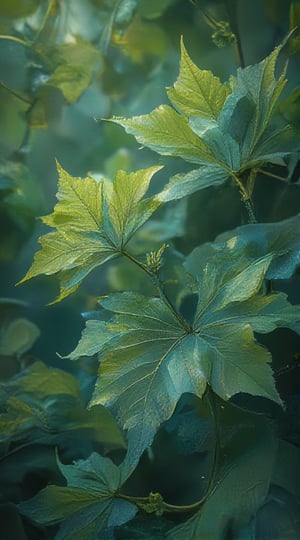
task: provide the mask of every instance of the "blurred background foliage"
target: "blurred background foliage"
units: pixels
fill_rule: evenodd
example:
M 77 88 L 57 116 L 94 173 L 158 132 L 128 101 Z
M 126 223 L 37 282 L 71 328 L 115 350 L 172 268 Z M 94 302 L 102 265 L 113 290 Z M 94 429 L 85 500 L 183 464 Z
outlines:
M 118 169 L 134 170 L 162 162 L 166 167 L 156 175 L 152 189 L 160 190 L 172 174 L 189 170 L 188 165 L 176 158 L 163 159 L 146 149 L 139 149 L 133 137 L 126 135 L 122 128 L 104 120 L 114 115 L 131 116 L 146 113 L 167 100 L 165 87 L 173 85 L 179 70 L 179 42 L 182 34 L 190 56 L 198 66 L 212 71 L 224 81 L 240 66 L 241 48 L 246 65 L 260 61 L 286 36 L 289 30 L 300 24 L 300 3 L 289 0 L 88 0 L 2 0 L 0 4 L 0 58 L 1 70 L 0 93 L 0 259 L 1 269 L 0 292 L 0 321 L 2 325 L 0 340 L 0 378 L 5 381 L 19 372 L 20 366 L 30 368 L 34 359 L 41 359 L 46 365 L 73 371 L 68 362 L 59 358 L 56 353 L 66 354 L 75 347 L 84 323 L 80 313 L 95 310 L 97 297 L 108 290 L 139 289 L 146 290 L 142 275 L 126 268 L 126 262 L 116 263 L 95 272 L 84 282 L 77 294 L 58 305 L 46 306 L 57 294 L 57 282 L 51 278 L 38 278 L 15 289 L 15 284 L 23 277 L 31 263 L 38 237 L 44 229 L 36 217 L 52 212 L 57 188 L 56 158 L 73 176 L 86 176 L 87 172 L 112 179 Z M 141 230 L 136 241 L 136 249 L 151 250 L 171 239 L 179 251 L 187 253 L 198 244 L 212 240 L 219 234 L 245 222 L 236 188 L 229 182 L 220 188 L 201 191 L 191 198 L 159 211 L 152 221 Z M 54 431 L 60 422 L 72 424 L 71 409 L 75 407 L 80 418 L 76 434 L 61 445 L 73 459 L 79 457 L 71 452 L 73 438 L 86 434 L 86 447 L 78 453 L 89 455 L 91 440 L 102 447 L 122 448 L 123 440 L 116 427 L 109 442 L 101 440 L 95 424 L 107 421 L 99 409 L 91 420 L 84 412 L 84 404 L 89 395 L 92 378 L 81 378 L 78 374 L 83 398 L 79 396 L 75 381 L 68 380 L 67 418 L 53 418 L 47 396 L 41 394 L 38 405 L 21 384 L 12 393 L 9 413 L 16 417 L 16 410 L 26 410 L 31 429 L 28 440 L 43 444 L 43 454 L 39 453 L 35 483 L 39 485 L 41 472 L 47 470 L 53 480 L 57 471 L 53 456 L 49 458 L 49 444 L 56 444 L 56 438 L 42 438 L 39 429 L 41 418 L 46 415 Z M 278 221 L 294 215 L 300 209 L 299 180 L 299 163 L 295 160 L 285 168 L 273 165 L 270 173 L 290 178 L 288 182 L 265 176 L 256 181 L 255 203 L 259 221 Z M 300 38 L 296 35 L 289 44 L 288 82 L 278 112 L 300 129 L 300 72 L 299 68 Z M 299 408 L 299 385 L 294 370 L 282 373 L 278 388 L 285 394 L 293 379 L 294 401 L 291 405 L 294 416 L 293 430 Z M 279 284 L 288 293 L 292 302 L 299 302 L 299 274 L 291 282 Z M 282 333 L 267 344 L 277 357 L 283 352 Z M 294 335 L 285 341 L 284 356 L 289 359 L 297 346 Z M 24 448 L 22 476 L 30 469 L 34 456 Z M 13 455 L 9 465 L 9 474 L 13 476 L 12 492 L 19 479 Z M 141 538 L 142 525 L 137 521 L 136 528 L 129 528 L 128 539 Z M 20 422 L 6 438 L 24 436 L 24 426 Z M 268 514 L 281 498 L 275 493 L 264 510 Z M 2 515 L 15 517 L 15 508 L 8 505 L 0 509 Z M 25 538 L 17 517 L 15 538 Z M 41 533 L 32 530 L 30 538 L 44 538 Z M 168 527 L 168 521 L 162 519 L 161 530 Z M 94 367 L 92 359 L 88 368 L 93 375 Z M 193 476 L 193 468 L 185 473 Z

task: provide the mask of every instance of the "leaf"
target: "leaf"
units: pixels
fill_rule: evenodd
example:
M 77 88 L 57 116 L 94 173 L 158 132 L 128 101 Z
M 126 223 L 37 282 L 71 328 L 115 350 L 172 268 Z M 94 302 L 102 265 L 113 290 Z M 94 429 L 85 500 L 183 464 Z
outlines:
M 182 327 L 176 318 L 160 299 L 154 298 L 147 299 L 141 295 L 133 293 L 117 293 L 100 302 L 105 308 L 115 313 L 115 317 L 106 325 L 112 336 L 116 336 L 113 347 L 107 342 L 103 349 L 100 371 L 101 375 L 94 394 L 92 405 L 101 403 L 111 407 L 113 413 L 124 427 L 130 430 L 135 454 L 130 459 L 138 460 L 143 450 L 150 445 L 159 425 L 170 417 L 182 392 L 187 391 L 201 396 L 205 389 L 207 373 L 203 372 L 206 367 L 199 363 L 197 352 L 197 338 L 191 335 L 186 337 Z
M 168 540 L 180 540 L 184 538 L 195 539 L 223 540 L 225 530 L 230 530 L 233 536 L 239 527 L 247 525 L 251 518 L 255 514 L 266 498 L 269 488 L 276 447 L 274 439 L 270 433 L 268 426 L 264 425 L 264 431 L 260 425 L 249 438 L 249 432 L 242 434 L 248 438 L 248 446 L 239 452 L 232 452 L 232 443 L 226 446 L 224 452 L 230 453 L 230 461 L 222 467 L 213 489 L 201 508 L 195 515 L 184 523 L 171 530 L 167 535 Z M 241 437 L 241 431 L 238 436 Z
M 8 325 L 1 329 L 0 336 L 0 354 L 10 356 L 17 355 L 21 355 L 30 349 L 38 338 L 40 334 L 38 327 L 30 321 L 24 318 L 18 318 L 11 321 Z
M 242 258 L 253 261 L 268 252 L 272 252 L 274 256 L 266 275 L 267 279 L 285 279 L 290 278 L 300 264 L 299 241 L 300 214 L 280 222 L 249 225 L 245 225 L 238 227 L 232 231 L 228 231 L 223 233 L 217 237 L 215 242 L 210 244 L 205 244 L 199 248 L 196 248 L 199 258 L 213 257 L 217 259 L 220 252 L 227 253 L 226 257 L 227 261 L 226 268 L 232 259 Z
M 120 117 L 113 117 L 110 121 L 114 122 L 123 126 L 127 133 L 134 135 L 137 141 L 162 155 L 177 156 L 193 163 L 204 164 L 208 162 L 214 163 L 215 160 L 209 149 L 193 132 L 189 126 L 187 120 L 184 116 L 180 115 L 170 107 L 166 105 L 162 105 L 146 115 L 138 116 L 128 119 Z
M 208 187 L 220 185 L 224 183 L 228 179 L 229 175 L 225 169 L 217 165 L 212 164 L 210 165 L 202 166 L 187 173 L 178 174 L 173 176 L 163 190 L 156 196 L 159 201 L 168 202 L 173 200 L 180 199 L 197 191 Z
M 110 221 L 114 228 L 116 238 L 113 239 L 122 245 L 128 242 L 136 231 L 143 225 L 158 207 L 161 203 L 155 198 L 142 200 L 148 189 L 152 177 L 155 172 L 159 171 L 163 167 L 157 166 L 148 169 L 127 174 L 123 171 L 118 171 L 115 178 L 113 186 L 113 191 L 109 200 L 109 211 Z
M 20 512 L 41 525 L 53 525 L 65 520 L 55 538 L 59 540 L 79 540 L 83 538 L 87 540 L 94 540 L 99 532 L 109 526 L 120 525 L 133 518 L 137 510 L 136 506 L 123 500 L 116 500 L 114 496 L 121 486 L 121 477 L 119 468 L 109 459 L 94 453 L 86 460 L 79 460 L 73 465 L 64 465 L 58 461 L 59 468 L 67 481 L 67 487 L 53 486 L 48 486 L 32 498 L 19 504 Z
M 19 374 L 4 383 L 2 383 L 6 390 L 9 394 L 24 393 L 34 394 L 38 398 L 42 398 L 52 394 L 60 395 L 58 394 L 70 395 L 76 397 L 80 397 L 78 382 L 74 376 L 63 370 L 48 367 L 43 363 L 38 361 L 34 363 Z
M 84 339 L 71 355 L 72 359 L 92 346 L 97 325 L 104 340 L 99 345 L 101 360 L 98 380 L 90 406 L 100 403 L 109 408 L 122 427 L 128 430 L 129 451 L 126 466 L 133 467 L 146 447 L 150 445 L 159 426 L 173 414 L 177 401 L 183 393 L 188 392 L 202 397 L 208 382 L 221 399 L 227 400 L 237 393 L 243 392 L 267 398 L 281 404 L 274 382 L 270 365 L 271 355 L 265 348 L 255 342 L 253 332 L 268 332 L 279 326 L 290 326 L 299 318 L 299 309 L 290 305 L 283 294 L 261 295 L 262 284 L 271 261 L 270 254 L 255 261 L 231 261 L 230 271 L 223 276 L 224 260 L 219 253 L 218 264 L 198 258 L 193 260 L 193 266 L 197 269 L 195 286 L 198 302 L 191 327 L 172 312 L 163 301 L 157 298 L 147 298 L 135 293 L 114 294 L 100 301 L 102 306 L 113 313 L 112 319 L 106 323 L 96 320 L 85 330 Z M 111 341 L 106 337 L 110 331 Z M 191 264 L 187 268 L 193 272 Z M 103 323 L 107 327 L 103 333 Z
M 41 219 L 44 223 L 57 229 L 39 238 L 42 249 L 36 253 L 33 264 L 20 283 L 40 274 L 58 274 L 60 281 L 60 294 L 56 301 L 61 300 L 76 290 L 82 281 L 91 271 L 119 254 L 135 232 L 150 216 L 160 204 L 157 199 L 151 198 L 141 200 L 147 190 L 152 175 L 162 167 L 154 167 L 127 174 L 120 170 L 116 176 L 112 187 L 103 181 L 98 182 L 90 176 L 84 179 L 72 177 L 58 165 L 59 177 L 59 190 L 57 195 L 58 201 L 52 214 Z
M 242 163 L 247 163 L 251 158 L 253 152 L 259 144 L 262 136 L 269 124 L 275 107 L 286 82 L 284 68 L 277 80 L 275 73 L 275 68 L 278 56 L 280 52 L 285 44 L 286 40 L 275 48 L 271 54 L 259 63 L 242 69 L 240 67 L 237 72 L 237 76 L 231 78 L 231 82 L 232 92 L 225 102 L 224 107 L 220 114 L 218 121 L 222 131 L 229 134 L 238 141 L 242 143 L 241 156 Z
M 179 77 L 175 83 L 173 88 L 169 88 L 167 91 L 168 96 L 173 105 L 182 113 L 189 117 L 194 116 L 210 119 L 217 119 L 218 116 L 230 91 L 229 86 L 221 83 L 220 80 L 209 71 L 205 70 L 200 70 L 191 60 L 186 50 L 182 38 L 181 41 L 181 61 Z
M 75 103 L 90 84 L 92 79 L 92 73 L 89 67 L 74 64 L 70 65 L 64 65 L 58 66 L 47 82 L 47 86 L 52 86 L 60 90 L 68 103 Z
M 3 400 L 2 408 L 6 410 L 0 414 L 1 440 L 8 442 L 23 440 L 44 444 L 70 445 L 73 439 L 83 437 L 87 440 L 94 440 L 108 448 L 116 448 L 125 447 L 125 441 L 115 421 L 109 412 L 102 406 L 87 410 L 84 406 L 79 393 L 78 383 L 74 376 L 60 369 L 47 368 L 42 362 L 37 362 L 30 367 L 0 386 L 4 389 L 7 398 Z

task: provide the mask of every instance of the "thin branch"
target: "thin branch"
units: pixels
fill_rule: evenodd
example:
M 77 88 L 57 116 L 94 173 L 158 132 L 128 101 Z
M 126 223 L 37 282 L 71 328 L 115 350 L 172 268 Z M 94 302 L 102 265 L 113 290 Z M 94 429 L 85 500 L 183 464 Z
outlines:
M 169 309 L 187 333 L 192 333 L 192 328 L 188 324 L 182 317 L 178 312 L 165 292 L 162 284 L 158 274 L 149 268 L 144 264 L 129 253 L 124 249 L 120 252 L 122 254 L 141 269 L 151 278 L 155 285 L 161 299 Z

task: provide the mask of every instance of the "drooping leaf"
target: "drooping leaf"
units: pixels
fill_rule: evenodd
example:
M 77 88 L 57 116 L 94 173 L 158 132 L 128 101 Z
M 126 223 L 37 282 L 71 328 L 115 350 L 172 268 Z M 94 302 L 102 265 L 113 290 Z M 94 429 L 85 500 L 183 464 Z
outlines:
M 117 173 L 112 187 L 103 181 L 97 181 L 90 176 L 85 179 L 75 178 L 58 166 L 59 174 L 59 190 L 57 195 L 58 201 L 52 214 L 43 218 L 43 222 L 57 230 L 40 237 L 41 250 L 36 253 L 33 264 L 20 283 L 40 274 L 58 274 L 61 285 L 60 294 L 57 301 L 67 296 L 76 290 L 82 281 L 92 270 L 118 255 L 135 232 L 150 216 L 160 204 L 157 199 L 151 198 L 141 200 L 147 190 L 151 177 L 162 167 L 154 167 L 127 174 L 121 171 Z
M 121 477 L 119 469 L 109 458 L 105 458 L 98 454 L 94 453 L 86 460 L 79 460 L 73 465 L 64 465 L 58 462 L 61 471 L 67 481 L 67 487 L 63 487 L 50 485 L 41 491 L 33 498 L 23 502 L 19 506 L 21 513 L 38 523 L 44 525 L 51 525 L 63 522 L 61 527 L 56 536 L 56 540 L 79 540 L 83 538 L 87 540 L 94 540 L 100 531 L 108 527 L 125 523 L 134 517 L 137 509 L 134 505 L 126 501 L 114 499 L 114 495 L 121 486 Z
M 216 161 L 205 143 L 200 140 L 193 132 L 189 126 L 186 118 L 167 105 L 162 105 L 146 115 L 134 117 L 130 119 L 119 117 L 114 117 L 110 120 L 123 126 L 127 133 L 134 135 L 138 142 L 163 155 L 177 156 L 193 163 L 204 164 Z
M 214 76 L 210 71 L 199 69 L 191 60 L 187 52 L 182 39 L 181 40 L 181 60 L 179 77 L 175 83 L 173 88 L 169 88 L 167 91 L 168 96 L 173 105 L 182 113 L 189 117 L 194 116 L 210 119 L 217 119 L 218 116 L 230 91 L 229 86 L 221 83 L 218 77 Z

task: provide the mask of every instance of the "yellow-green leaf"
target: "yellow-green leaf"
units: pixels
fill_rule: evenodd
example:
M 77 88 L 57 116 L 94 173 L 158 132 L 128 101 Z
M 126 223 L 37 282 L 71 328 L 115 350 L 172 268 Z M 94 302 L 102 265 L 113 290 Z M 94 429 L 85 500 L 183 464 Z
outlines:
M 198 116 L 210 119 L 217 119 L 222 108 L 226 98 L 230 93 L 230 87 L 226 84 L 222 84 L 218 77 L 214 76 L 210 71 L 200 69 L 193 63 L 186 50 L 182 38 L 181 41 L 181 63 L 179 76 L 173 87 L 167 90 L 168 96 L 173 105 L 181 112 L 187 116 Z

